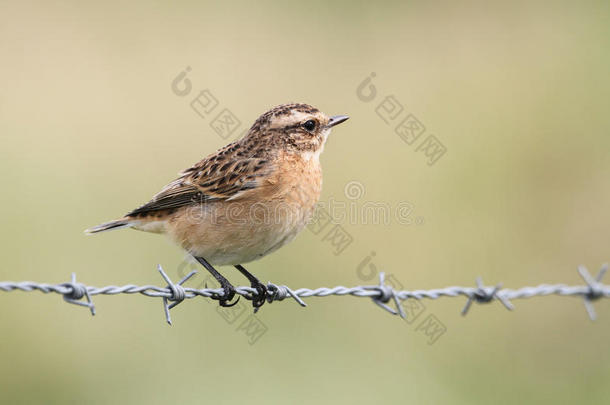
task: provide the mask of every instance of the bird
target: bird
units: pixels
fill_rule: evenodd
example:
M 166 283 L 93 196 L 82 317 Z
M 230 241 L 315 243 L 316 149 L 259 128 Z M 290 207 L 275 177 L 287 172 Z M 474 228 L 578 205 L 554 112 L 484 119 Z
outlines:
M 225 146 L 178 174 L 178 178 L 168 184 L 149 201 L 119 218 L 84 230 L 89 234 L 124 228 L 166 235 L 200 263 L 219 283 L 223 292 L 212 297 L 218 301 L 220 306 L 227 307 L 235 305 L 239 298 L 234 303 L 235 288 L 214 266 L 232 266 L 248 279 L 255 292 L 249 297 L 256 312 L 266 301 L 267 288 L 242 265 L 259 259 L 275 251 L 293 240 L 312 218 L 321 194 L 322 176 L 320 157 L 332 128 L 348 119 L 346 115 L 328 116 L 313 106 L 301 102 L 275 106 L 261 115 L 242 138 Z

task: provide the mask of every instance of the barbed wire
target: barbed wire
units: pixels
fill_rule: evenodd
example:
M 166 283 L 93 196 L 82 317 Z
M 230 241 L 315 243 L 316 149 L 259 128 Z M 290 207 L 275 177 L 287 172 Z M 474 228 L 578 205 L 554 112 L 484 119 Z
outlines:
M 523 287 L 516 289 L 502 288 L 501 283 L 494 286 L 485 286 L 479 277 L 476 281 L 476 287 L 465 287 L 455 286 L 426 290 L 395 290 L 385 283 L 385 273 L 379 273 L 379 284 L 375 285 L 348 287 L 338 286 L 330 288 L 322 287 L 314 289 L 302 288 L 294 290 L 284 285 L 267 284 L 266 301 L 270 303 L 292 297 L 302 308 L 307 305 L 301 298 L 335 296 L 350 296 L 370 298 L 375 303 L 390 313 L 406 318 L 402 303 L 409 299 L 437 299 L 443 297 L 454 297 L 463 296 L 468 299 L 461 312 L 465 316 L 474 302 L 481 304 L 499 301 L 507 310 L 514 310 L 512 300 L 529 298 L 539 296 L 578 296 L 583 298 L 586 310 L 591 320 L 596 320 L 596 315 L 592 302 L 601 298 L 610 298 L 610 286 L 604 285 L 601 281 L 608 269 L 608 265 L 604 263 L 596 277 L 592 277 L 584 266 L 579 266 L 578 271 L 586 285 L 544 284 L 531 287 Z M 53 293 L 61 294 L 66 302 L 86 307 L 95 315 L 95 307 L 91 297 L 97 295 L 138 294 L 149 297 L 162 298 L 166 321 L 172 325 L 170 310 L 185 300 L 200 297 L 218 299 L 223 293 L 223 288 L 209 288 L 199 289 L 186 287 L 182 285 L 198 272 L 194 270 L 174 284 L 159 264 L 158 270 L 167 284 L 166 288 L 149 285 L 140 286 L 134 285 L 95 287 L 76 282 L 76 277 L 73 272 L 71 281 L 58 284 L 49 284 L 26 281 L 22 282 L 0 282 L 0 291 L 8 292 L 15 291 Z M 250 301 L 256 297 L 257 290 L 251 287 L 241 286 L 235 288 L 235 293 Z M 389 306 L 392 301 L 395 308 Z

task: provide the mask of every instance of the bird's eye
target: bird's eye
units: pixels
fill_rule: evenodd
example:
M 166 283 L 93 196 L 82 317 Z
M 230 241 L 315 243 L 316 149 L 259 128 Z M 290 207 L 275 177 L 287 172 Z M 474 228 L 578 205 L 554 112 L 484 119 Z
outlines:
M 312 120 L 308 120 L 302 124 L 303 128 L 308 131 L 311 132 L 316 128 L 316 121 Z

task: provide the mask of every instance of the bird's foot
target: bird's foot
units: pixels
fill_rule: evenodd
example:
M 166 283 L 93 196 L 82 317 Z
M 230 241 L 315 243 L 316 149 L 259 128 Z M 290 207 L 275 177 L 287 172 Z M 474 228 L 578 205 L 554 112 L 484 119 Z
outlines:
M 239 302 L 239 296 L 235 302 L 231 303 L 230 302 L 234 297 L 236 293 L 235 289 L 226 278 L 221 275 L 204 257 L 194 256 L 197 261 L 204 266 L 220 284 L 223 290 L 223 295 L 217 295 L 211 297 L 211 298 L 219 301 L 219 305 L 223 307 L 231 307 L 235 305 Z
M 260 307 L 264 304 L 267 297 L 267 287 L 263 284 L 253 275 L 249 272 L 241 265 L 235 265 L 234 267 L 244 275 L 251 283 L 251 287 L 255 289 L 257 293 L 252 293 L 247 299 L 252 301 L 255 314 Z
M 218 300 L 221 307 L 231 307 L 235 305 L 239 302 L 239 297 L 232 303 L 229 302 L 233 300 L 236 293 L 235 289 L 230 283 L 226 282 L 227 283 L 220 283 L 223 290 L 223 294 L 212 298 Z
M 251 287 L 257 290 L 256 294 L 252 293 L 252 304 L 254 308 L 255 312 L 265 303 L 267 296 L 267 287 L 258 280 L 251 282 Z

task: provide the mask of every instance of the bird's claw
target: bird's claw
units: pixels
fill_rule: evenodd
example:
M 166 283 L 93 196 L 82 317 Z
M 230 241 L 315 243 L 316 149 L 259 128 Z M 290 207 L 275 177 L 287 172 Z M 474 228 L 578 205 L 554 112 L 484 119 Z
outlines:
M 257 292 L 252 294 L 251 298 L 252 300 L 252 304 L 256 312 L 263 304 L 264 304 L 267 296 L 267 287 L 261 283 L 257 280 L 256 282 L 252 282 L 251 285 L 252 288 L 256 289 Z
M 222 286 L 223 290 L 223 294 L 213 298 L 219 301 L 219 305 L 222 307 L 231 307 L 235 305 L 239 302 L 240 297 L 239 296 L 235 302 L 231 303 L 230 302 L 234 297 L 236 293 L 235 289 L 232 285 L 228 284 L 223 284 Z

